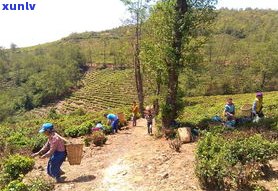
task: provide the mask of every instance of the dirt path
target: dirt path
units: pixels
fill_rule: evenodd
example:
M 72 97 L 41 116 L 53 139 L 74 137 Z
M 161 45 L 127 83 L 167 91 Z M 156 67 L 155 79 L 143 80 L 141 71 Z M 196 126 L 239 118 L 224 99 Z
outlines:
M 107 144 L 102 147 L 96 147 L 92 145 L 84 148 L 84 156 L 81 165 L 74 166 L 70 166 L 68 162 L 63 163 L 62 169 L 66 172 L 66 183 L 55 184 L 55 191 L 64 191 L 68 190 L 75 191 L 153 191 L 161 190 L 166 191 L 181 190 L 185 191 L 200 190 L 197 180 L 194 174 L 194 155 L 195 143 L 187 144 L 183 145 L 179 154 L 169 148 L 168 141 L 164 139 L 160 139 L 156 140 L 153 136 L 148 136 L 144 119 L 139 119 L 137 127 L 133 127 L 128 130 L 122 130 L 117 134 L 108 136 Z M 35 176 L 46 176 L 45 169 L 47 160 L 42 161 L 37 161 L 36 165 Z

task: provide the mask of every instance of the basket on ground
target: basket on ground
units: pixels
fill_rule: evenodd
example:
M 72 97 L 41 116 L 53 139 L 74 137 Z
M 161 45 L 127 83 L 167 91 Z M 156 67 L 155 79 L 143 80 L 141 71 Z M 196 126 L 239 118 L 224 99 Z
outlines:
M 243 116 L 250 117 L 251 116 L 252 104 L 246 104 L 244 105 L 240 108 L 241 112 L 242 117 Z
M 118 113 L 117 114 L 118 118 L 121 124 L 122 123 L 126 123 L 125 114 L 122 112 Z
M 80 165 L 82 157 L 83 149 L 83 144 L 66 144 L 67 157 L 70 165 Z

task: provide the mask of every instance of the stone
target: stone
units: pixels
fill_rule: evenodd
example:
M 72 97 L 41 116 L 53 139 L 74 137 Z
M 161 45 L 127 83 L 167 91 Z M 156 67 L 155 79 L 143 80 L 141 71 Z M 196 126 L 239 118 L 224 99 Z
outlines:
M 178 128 L 178 134 L 179 138 L 182 143 L 189 143 L 191 140 L 191 132 L 190 128 L 184 127 L 182 128 Z

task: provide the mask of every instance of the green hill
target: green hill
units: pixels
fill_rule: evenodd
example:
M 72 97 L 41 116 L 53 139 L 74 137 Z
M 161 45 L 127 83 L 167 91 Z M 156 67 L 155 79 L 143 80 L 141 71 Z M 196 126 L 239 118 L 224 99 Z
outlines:
M 69 95 L 73 93 L 77 98 L 66 99 L 63 105 L 70 110 L 74 110 L 78 104 L 85 105 L 89 104 L 88 110 L 97 110 L 101 108 L 117 107 L 124 104 L 112 98 L 109 104 L 97 103 L 92 107 L 93 100 L 83 100 L 76 104 L 71 101 L 80 97 L 71 91 L 79 88 L 79 83 L 87 69 L 88 65 L 104 67 L 114 65 L 124 68 L 133 68 L 133 39 L 134 30 L 133 26 L 126 26 L 100 32 L 94 32 L 74 33 L 60 40 L 26 48 L 0 49 L 0 121 L 9 116 L 64 99 Z M 278 80 L 277 76 L 278 70 L 278 46 L 278 12 L 270 10 L 231 10 L 223 9 L 218 11 L 218 16 L 212 29 L 212 33 L 198 57 L 199 62 L 195 64 L 188 64 L 187 68 L 181 75 L 181 88 L 186 96 L 230 94 L 253 92 L 259 89 L 266 91 L 278 90 Z M 146 34 L 143 25 L 142 40 Z M 101 89 L 106 87 L 101 86 L 92 88 Z M 95 100 L 106 100 L 99 97 Z M 144 76 L 145 80 L 152 76 Z M 102 96 L 108 94 L 104 90 Z M 89 95 L 82 89 L 82 93 Z M 134 97 L 128 98 L 128 102 Z M 94 95 L 99 94 L 91 91 Z M 130 83 L 133 83 L 130 76 Z M 142 64 L 144 69 L 144 60 Z

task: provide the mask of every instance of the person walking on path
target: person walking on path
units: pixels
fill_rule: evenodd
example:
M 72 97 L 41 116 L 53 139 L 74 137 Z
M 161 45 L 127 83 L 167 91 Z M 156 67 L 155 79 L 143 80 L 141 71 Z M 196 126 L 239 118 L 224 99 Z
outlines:
M 118 131 L 118 126 L 119 120 L 117 116 L 118 115 L 112 114 L 104 114 L 104 118 L 105 116 L 108 120 L 108 124 L 111 125 L 113 133 L 117 133 Z
M 48 137 L 48 140 L 39 152 L 32 154 L 32 158 L 33 157 L 40 155 L 40 158 L 45 158 L 50 157 L 48 163 L 47 167 L 47 171 L 48 175 L 55 179 L 57 183 L 63 182 L 63 180 L 61 176 L 63 172 L 60 168 L 66 157 L 66 152 L 65 148 L 64 141 L 61 136 L 56 133 L 55 132 L 54 127 L 52 123 L 44 123 L 39 131 L 39 133 L 44 133 L 44 135 Z
M 152 135 L 152 130 L 153 120 L 154 116 L 151 110 L 152 109 L 150 109 L 146 111 L 145 117 L 147 121 L 147 124 L 148 134 Z
M 137 119 L 138 114 L 139 116 L 139 108 L 136 102 L 137 101 L 133 101 L 132 110 L 132 116 L 133 126 L 136 126 L 137 125 L 136 121 Z

